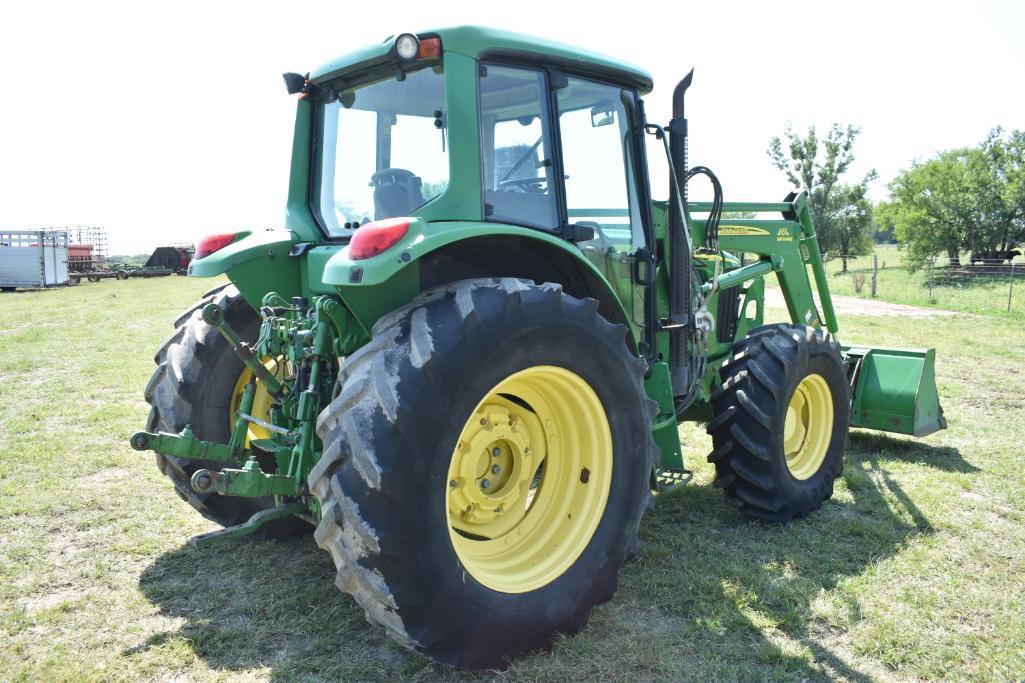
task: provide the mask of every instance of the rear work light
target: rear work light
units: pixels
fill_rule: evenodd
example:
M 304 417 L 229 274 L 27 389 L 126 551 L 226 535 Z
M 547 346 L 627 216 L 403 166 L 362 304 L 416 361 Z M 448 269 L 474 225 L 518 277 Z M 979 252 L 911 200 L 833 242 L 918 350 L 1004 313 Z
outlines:
M 220 233 L 206 236 L 200 239 L 196 246 L 194 257 L 197 260 L 205 257 L 222 249 L 230 244 L 235 240 L 237 233 Z
M 406 217 L 371 222 L 357 228 L 349 243 L 348 254 L 351 260 L 364 260 L 380 254 L 393 246 L 403 238 L 408 231 L 411 219 Z
M 403 33 L 396 38 L 393 48 L 395 54 L 401 61 L 408 62 L 416 60 L 431 60 L 441 58 L 441 38 L 435 37 L 420 39 L 415 34 Z

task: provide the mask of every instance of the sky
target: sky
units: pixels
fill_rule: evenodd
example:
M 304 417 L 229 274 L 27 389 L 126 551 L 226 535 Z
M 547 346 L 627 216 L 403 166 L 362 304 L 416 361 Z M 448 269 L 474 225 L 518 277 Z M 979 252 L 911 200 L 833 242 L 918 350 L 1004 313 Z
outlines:
M 139 253 L 166 242 L 187 241 L 224 229 L 278 227 L 283 221 L 295 103 L 285 92 L 280 73 L 309 70 L 339 54 L 392 34 L 459 24 L 484 24 L 567 42 L 640 65 L 654 74 L 655 91 L 645 99 L 649 120 L 667 122 L 674 83 L 692 66 L 697 70 L 688 98 L 692 164 L 707 164 L 720 176 L 727 201 L 778 201 L 791 189 L 766 156 L 767 142 L 790 122 L 799 130 L 849 122 L 861 128 L 852 177 L 874 168 L 879 174 L 870 196 L 885 199 L 885 184 L 902 169 L 943 149 L 977 144 L 991 127 L 1025 128 L 1025 1 L 958 2 L 679 2 L 632 5 L 593 2 L 321 2 L 44 2 L 5 2 L 0 9 L 0 230 L 70 225 L 104 225 L 111 239 L 111 253 Z

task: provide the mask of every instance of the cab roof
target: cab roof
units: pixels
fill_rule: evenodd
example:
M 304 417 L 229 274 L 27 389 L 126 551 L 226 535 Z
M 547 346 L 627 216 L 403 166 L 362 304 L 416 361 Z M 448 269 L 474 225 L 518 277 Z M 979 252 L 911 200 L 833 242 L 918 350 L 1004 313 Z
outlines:
M 650 92 L 652 85 L 651 75 L 643 69 L 598 53 L 535 37 L 482 26 L 460 26 L 436 30 L 417 32 L 420 37 L 440 37 L 443 52 L 455 52 L 474 59 L 511 59 L 562 68 L 574 72 L 616 82 L 636 88 L 643 94 Z M 324 64 L 312 72 L 309 77 L 311 81 L 322 82 L 376 66 L 391 59 L 392 47 L 397 33 L 374 45 L 370 45 L 342 55 Z

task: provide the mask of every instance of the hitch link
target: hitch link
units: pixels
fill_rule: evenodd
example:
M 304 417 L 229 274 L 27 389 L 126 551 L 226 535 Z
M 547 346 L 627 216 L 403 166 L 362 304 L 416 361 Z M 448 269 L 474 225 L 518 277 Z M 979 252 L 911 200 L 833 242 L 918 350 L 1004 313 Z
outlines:
M 282 384 L 267 369 L 256 356 L 248 343 L 244 342 L 225 320 L 223 310 L 219 305 L 211 303 L 205 306 L 202 311 L 202 319 L 208 324 L 216 328 L 220 333 L 232 346 L 233 350 L 269 393 L 276 396 L 283 390 Z
M 238 459 L 232 451 L 229 445 L 205 441 L 195 437 L 190 427 L 186 426 L 180 434 L 139 432 L 135 433 L 130 439 L 130 443 L 133 449 L 139 451 L 151 450 L 158 454 L 182 458 L 222 462 L 237 463 Z
M 249 497 L 282 496 L 296 496 L 302 494 L 295 479 L 286 475 L 264 474 L 255 458 L 250 458 L 241 469 L 225 469 L 218 471 L 203 469 L 197 470 L 193 475 L 190 482 L 193 489 L 199 493 L 216 493 L 221 495 Z

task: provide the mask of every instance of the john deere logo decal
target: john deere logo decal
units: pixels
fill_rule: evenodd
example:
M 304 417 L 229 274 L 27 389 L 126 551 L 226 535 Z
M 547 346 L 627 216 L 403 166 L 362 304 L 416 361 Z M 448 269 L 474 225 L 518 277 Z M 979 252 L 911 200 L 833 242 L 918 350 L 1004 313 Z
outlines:
M 752 226 L 733 225 L 719 227 L 719 234 L 729 236 L 767 236 L 771 234 L 766 230 Z

